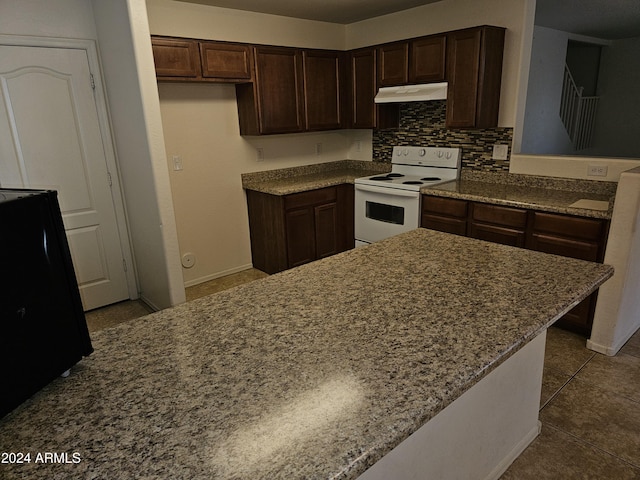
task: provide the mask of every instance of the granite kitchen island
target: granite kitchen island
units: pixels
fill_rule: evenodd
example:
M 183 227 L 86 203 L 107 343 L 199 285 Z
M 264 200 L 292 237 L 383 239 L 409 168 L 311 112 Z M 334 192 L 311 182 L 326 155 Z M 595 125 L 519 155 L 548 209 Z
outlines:
M 68 453 L 69 463 L 0 464 L 2 479 L 125 478 L 217 479 L 325 479 L 377 478 L 375 469 L 400 450 L 426 428 L 446 436 L 451 429 L 446 414 L 462 402 L 462 411 L 483 411 L 483 404 L 466 395 L 488 384 L 488 390 L 519 391 L 519 385 L 509 383 L 530 369 L 534 378 L 523 379 L 538 394 L 545 332 L 548 326 L 612 275 L 611 267 L 420 229 L 365 247 L 343 253 L 132 321 L 92 335 L 95 352 L 75 367 L 68 378 L 55 381 L 0 421 L 0 452 L 26 452 L 34 459 L 38 452 Z M 474 456 L 456 444 L 455 458 L 465 458 L 480 479 L 489 474 L 473 462 Z M 516 453 L 532 439 L 530 431 L 521 439 L 506 441 L 505 450 Z M 537 419 L 538 398 L 533 399 L 526 414 Z M 420 455 L 428 459 L 431 450 L 422 448 Z

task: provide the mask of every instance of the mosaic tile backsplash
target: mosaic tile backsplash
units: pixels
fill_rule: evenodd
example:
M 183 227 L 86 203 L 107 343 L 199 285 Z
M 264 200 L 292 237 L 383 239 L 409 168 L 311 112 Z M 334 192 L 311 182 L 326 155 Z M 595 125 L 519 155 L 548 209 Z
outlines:
M 472 129 L 474 130 L 456 129 L 449 129 L 445 127 L 446 112 L 446 100 L 441 101 L 400 103 L 400 127 L 396 130 L 373 130 L 373 160 L 379 162 L 390 162 L 393 146 L 413 145 L 417 146 L 452 147 L 460 147 L 462 151 L 462 168 L 469 170 L 501 172 L 508 172 L 513 133 L 513 128 Z M 492 160 L 493 147 L 496 143 L 509 145 L 509 154 L 507 160 Z

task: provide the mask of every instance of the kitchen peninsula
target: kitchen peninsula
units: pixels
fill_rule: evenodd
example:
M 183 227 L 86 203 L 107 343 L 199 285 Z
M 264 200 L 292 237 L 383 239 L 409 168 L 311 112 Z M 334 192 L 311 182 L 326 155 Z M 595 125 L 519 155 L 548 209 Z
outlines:
M 438 468 L 465 468 L 467 478 L 484 478 L 497 473 L 535 437 L 546 328 L 613 274 L 612 267 L 423 229 L 418 229 L 372 245 L 335 255 L 264 279 L 146 316 L 93 335 L 94 354 L 80 363 L 67 379 L 57 380 L 0 421 L 0 452 L 63 452 L 80 454 L 80 463 L 0 465 L 2 478 L 150 478 L 219 479 L 383 478 L 388 467 L 401 479 L 403 446 L 431 428 L 419 456 Z M 528 422 L 518 438 L 502 434 L 500 422 L 518 422 L 521 417 Z M 437 443 L 449 450 L 450 463 L 438 466 Z M 474 425 L 450 426 L 460 418 L 470 413 Z

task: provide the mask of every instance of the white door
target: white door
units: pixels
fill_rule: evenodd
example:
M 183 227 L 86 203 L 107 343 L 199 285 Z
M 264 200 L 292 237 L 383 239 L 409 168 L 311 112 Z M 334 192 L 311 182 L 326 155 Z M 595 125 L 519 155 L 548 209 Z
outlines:
M 83 49 L 0 45 L 0 187 L 57 189 L 74 265 L 84 307 L 87 310 L 130 298 L 128 280 L 119 229 L 123 225 L 117 218 L 111 188 L 112 181 L 103 142 L 110 142 L 111 138 L 103 138 L 98 111 L 94 97 L 94 80 L 90 71 L 87 51 Z

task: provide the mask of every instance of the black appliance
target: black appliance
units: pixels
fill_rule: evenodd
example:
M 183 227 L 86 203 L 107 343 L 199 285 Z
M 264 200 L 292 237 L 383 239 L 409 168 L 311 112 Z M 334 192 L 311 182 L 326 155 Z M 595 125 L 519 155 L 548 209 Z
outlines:
M 57 197 L 57 192 L 48 190 L 0 189 L 0 363 L 2 370 L 0 381 L 0 417 L 5 415 L 93 351 L 88 331 Z

